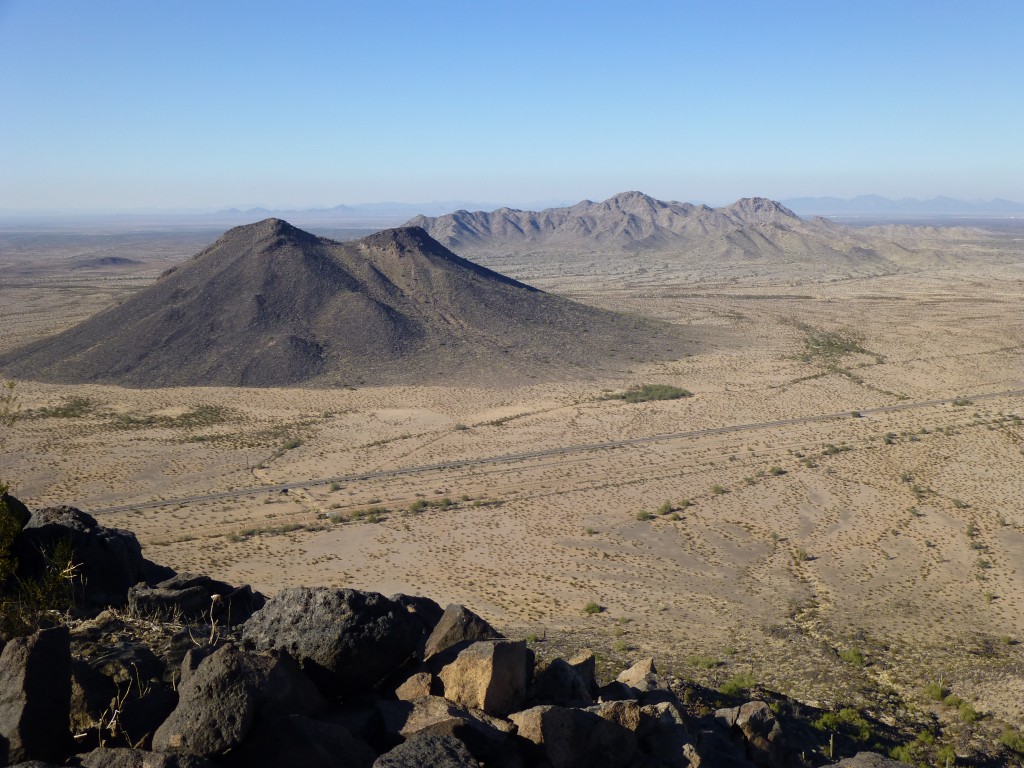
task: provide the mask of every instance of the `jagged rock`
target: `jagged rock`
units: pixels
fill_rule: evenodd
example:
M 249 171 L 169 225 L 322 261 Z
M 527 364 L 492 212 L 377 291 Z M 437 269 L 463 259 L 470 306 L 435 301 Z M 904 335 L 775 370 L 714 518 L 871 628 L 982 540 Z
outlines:
M 433 684 L 433 676 L 428 672 L 416 672 L 406 679 L 395 691 L 396 698 L 400 700 L 409 701 L 425 697 L 430 696 Z
M 464 648 L 473 642 L 492 639 L 502 639 L 503 636 L 483 619 L 461 605 L 452 604 L 447 607 L 425 643 L 423 658 L 429 660 L 447 651 L 445 658 L 437 660 L 443 665 L 453 658 Z
M 589 682 L 577 667 L 560 658 L 555 658 L 536 672 L 529 699 L 539 704 L 553 704 L 561 706 L 571 706 L 586 707 L 593 703 Z
M 617 700 L 616 701 L 604 702 L 586 709 L 591 712 L 606 720 L 614 723 L 635 733 L 640 728 L 641 712 L 640 705 L 634 700 Z
M 618 675 L 617 681 L 632 688 L 641 693 L 657 689 L 659 685 L 656 669 L 652 658 L 646 658 L 636 663 Z
M 861 752 L 850 758 L 846 758 L 825 768 L 912 768 L 908 764 L 888 758 L 876 753 L 866 752 Z
M 133 585 L 128 592 L 128 608 L 134 616 L 155 616 L 159 618 L 179 617 L 184 620 L 201 621 L 208 624 L 215 622 L 228 626 L 244 623 L 253 613 L 265 604 L 266 598 L 248 585 L 236 587 L 206 576 L 182 573 L 151 586 L 144 583 Z
M 509 719 L 517 726 L 519 737 L 533 744 L 533 759 L 545 760 L 554 768 L 592 768 L 596 766 L 615 768 L 629 764 L 637 755 L 637 742 L 635 733 L 610 720 L 605 719 L 588 710 L 543 705 L 510 715 Z
M 512 727 L 508 722 L 492 717 L 481 711 L 465 709 L 442 697 L 429 696 L 412 701 L 382 701 L 377 703 L 377 708 L 381 715 L 387 732 L 395 736 L 410 737 L 421 732 L 452 736 L 463 742 L 476 759 L 488 760 L 505 749 Z
M 72 665 L 70 715 L 70 726 L 73 733 L 86 732 L 100 727 L 102 718 L 110 712 L 112 703 L 117 695 L 117 687 L 111 679 L 94 669 L 83 660 L 73 659 Z
M 696 754 L 692 736 L 687 728 L 683 711 L 676 705 L 669 702 L 661 702 L 656 704 L 646 705 L 640 708 L 640 723 L 637 733 L 641 749 L 647 754 L 661 761 L 666 768 L 686 768 L 693 762 L 692 757 Z
M 131 531 L 101 527 L 94 518 L 81 510 L 68 506 L 56 506 L 35 511 L 15 541 L 14 550 L 19 562 L 18 573 L 21 578 L 38 578 L 46 571 L 45 555 L 53 552 L 59 542 L 70 541 L 73 551 L 73 558 L 78 567 L 76 574 L 88 587 L 84 592 L 84 603 L 87 608 L 101 609 L 111 606 L 120 607 L 125 605 L 129 588 L 146 577 L 147 569 L 138 540 Z
M 746 758 L 744 753 L 729 737 L 727 732 L 719 726 L 711 728 L 699 727 L 694 735 L 695 743 L 691 745 L 684 745 L 684 755 L 688 758 L 690 768 L 754 768 L 753 764 Z
M 419 640 L 419 628 L 406 609 L 377 593 L 343 589 L 296 587 L 280 591 L 248 620 L 243 627 L 243 641 L 260 650 L 283 649 L 292 654 L 325 695 L 332 696 L 365 692 L 415 656 Z
M 0 653 L 0 765 L 29 760 L 59 761 L 70 748 L 71 661 L 69 633 L 65 626 L 38 631 L 30 636 L 11 639 Z
M 298 765 L 304 768 L 370 768 L 378 755 L 366 743 L 354 737 L 342 724 L 323 722 L 299 715 L 263 717 L 240 747 L 222 758 L 221 762 L 230 768 L 291 768 Z
M 81 761 L 82 768 L 218 768 L 216 764 L 202 757 L 194 755 L 152 752 L 140 749 L 100 747 L 82 756 Z
M 373 768 L 479 768 L 479 764 L 465 746 L 455 737 L 425 733 L 416 735 L 379 757 L 373 764 Z
M 444 687 L 444 696 L 450 700 L 468 707 L 482 710 L 491 715 L 503 716 L 520 708 L 525 701 L 527 687 L 532 671 L 532 654 L 523 641 L 489 640 L 474 643 L 461 651 L 455 659 L 441 670 L 439 677 Z
M 760 765 L 780 765 L 784 747 L 782 730 L 769 706 L 764 701 L 750 701 L 738 707 L 722 709 L 715 711 L 715 719 L 730 730 L 736 739 L 745 743 L 747 757 L 754 763 Z
M 438 603 L 428 597 L 408 595 L 399 593 L 388 598 L 393 602 L 403 606 L 420 625 L 424 637 L 428 636 L 440 620 L 444 612 Z
M 258 718 L 271 713 L 317 715 L 325 709 L 326 703 L 287 653 L 275 652 L 260 654 L 248 653 L 228 643 L 203 660 L 196 669 L 184 678 L 179 689 L 179 704 L 154 735 L 153 744 L 155 750 L 182 752 L 210 757 L 224 754 L 240 745 Z
M 599 688 L 596 675 L 596 657 L 592 650 L 585 649 L 580 651 L 570 658 L 568 662 L 582 677 L 586 684 L 589 695 L 593 698 L 595 697 Z

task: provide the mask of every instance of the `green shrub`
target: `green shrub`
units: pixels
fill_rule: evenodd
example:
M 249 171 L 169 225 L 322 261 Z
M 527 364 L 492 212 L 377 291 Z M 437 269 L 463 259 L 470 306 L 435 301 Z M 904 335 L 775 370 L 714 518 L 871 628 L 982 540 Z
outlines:
M 713 495 L 721 495 L 727 493 L 727 489 L 719 484 L 715 484 L 711 486 L 710 490 Z
M 850 708 L 843 708 L 836 712 L 829 712 L 822 715 L 811 724 L 820 731 L 829 731 L 843 734 L 857 742 L 869 742 L 873 737 L 873 732 L 870 724 L 857 709 Z
M 662 516 L 670 514 L 673 510 L 673 506 L 670 501 L 666 501 L 657 509 L 657 514 Z
M 939 682 L 934 682 L 926 685 L 924 689 L 924 692 L 927 697 L 938 702 L 942 702 L 950 692 Z
M 737 696 L 746 692 L 756 685 L 756 680 L 750 672 L 741 672 L 734 675 L 719 688 L 720 693 L 727 696 Z
M 962 702 L 958 708 L 958 715 L 963 722 L 969 724 L 975 722 L 981 718 L 981 714 L 974 709 L 968 702 Z
M 412 503 L 409 507 L 409 512 L 417 513 L 422 511 L 427 508 L 428 504 L 424 499 L 418 499 Z
M 839 657 L 845 662 L 857 666 L 864 666 L 866 662 L 866 659 L 861 649 L 854 647 L 855 648 L 844 649 L 839 652 Z
M 654 518 L 654 514 L 646 510 L 642 510 L 634 515 L 638 521 L 646 521 L 650 520 Z
M 604 611 L 604 608 L 596 602 L 590 601 L 582 609 L 584 614 L 592 615 L 600 613 Z
M 1010 727 L 1006 727 L 1003 731 L 999 738 L 999 743 L 1019 755 L 1024 756 L 1024 736 L 1018 731 Z

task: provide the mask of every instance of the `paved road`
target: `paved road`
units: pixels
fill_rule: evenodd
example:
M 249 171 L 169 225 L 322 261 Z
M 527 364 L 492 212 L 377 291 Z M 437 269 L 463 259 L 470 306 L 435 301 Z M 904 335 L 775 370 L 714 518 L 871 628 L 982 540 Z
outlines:
M 720 434 L 768 429 L 776 427 L 850 418 L 852 410 L 836 413 L 797 417 L 766 422 L 731 425 L 697 430 L 676 432 L 626 439 L 544 449 L 526 452 L 445 462 L 277 484 L 262 485 L 220 492 L 131 504 L 91 510 L 94 515 L 218 500 L 254 494 L 307 488 L 334 483 L 344 484 L 385 477 L 407 476 L 449 469 L 517 462 L 526 460 L 652 443 L 688 439 Z M 953 403 L 958 397 L 896 404 L 858 410 L 862 416 L 923 408 Z M 972 402 L 983 400 L 1024 395 L 1024 389 L 964 396 Z

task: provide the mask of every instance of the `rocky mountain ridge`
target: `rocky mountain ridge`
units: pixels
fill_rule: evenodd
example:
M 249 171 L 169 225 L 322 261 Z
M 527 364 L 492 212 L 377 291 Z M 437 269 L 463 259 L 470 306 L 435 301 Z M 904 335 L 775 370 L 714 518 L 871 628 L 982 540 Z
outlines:
M 287 588 L 268 600 L 247 587 L 234 587 L 203 576 L 179 574 L 145 560 L 133 533 L 103 527 L 81 510 L 63 506 L 29 512 L 11 496 L 4 503 L 20 523 L 16 551 L 25 552 L 44 541 L 64 540 L 85 588 L 72 618 L 46 613 L 42 630 L 7 638 L 0 652 L 0 765 L 181 768 L 310 766 L 314 768 L 480 768 L 711 768 L 791 768 L 829 764 L 863 768 L 905 765 L 867 752 L 833 763 L 825 755 L 853 753 L 859 743 L 838 730 L 829 741 L 807 724 L 809 713 L 761 690 L 745 696 L 715 694 L 660 675 L 651 659 L 641 660 L 602 686 L 597 678 L 595 654 L 585 650 L 569 658 L 540 658 L 533 645 L 507 638 L 480 617 L 458 604 L 443 609 L 429 598 L 320 587 Z M 39 579 L 44 562 L 21 563 L 20 579 Z

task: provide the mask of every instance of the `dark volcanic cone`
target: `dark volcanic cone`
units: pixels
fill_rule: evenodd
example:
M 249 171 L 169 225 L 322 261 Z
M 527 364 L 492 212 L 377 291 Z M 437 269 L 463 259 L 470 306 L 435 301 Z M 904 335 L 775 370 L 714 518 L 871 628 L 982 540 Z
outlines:
M 231 230 L 194 258 L 164 274 L 155 284 L 69 330 L 0 356 L 0 368 L 11 377 L 63 383 L 105 383 L 141 387 L 226 385 L 257 386 L 423 383 L 510 383 L 621 371 L 639 360 L 680 358 L 685 343 L 676 327 L 587 307 L 533 288 L 454 255 L 417 226 L 387 230 L 347 244 L 319 238 L 274 218 Z

